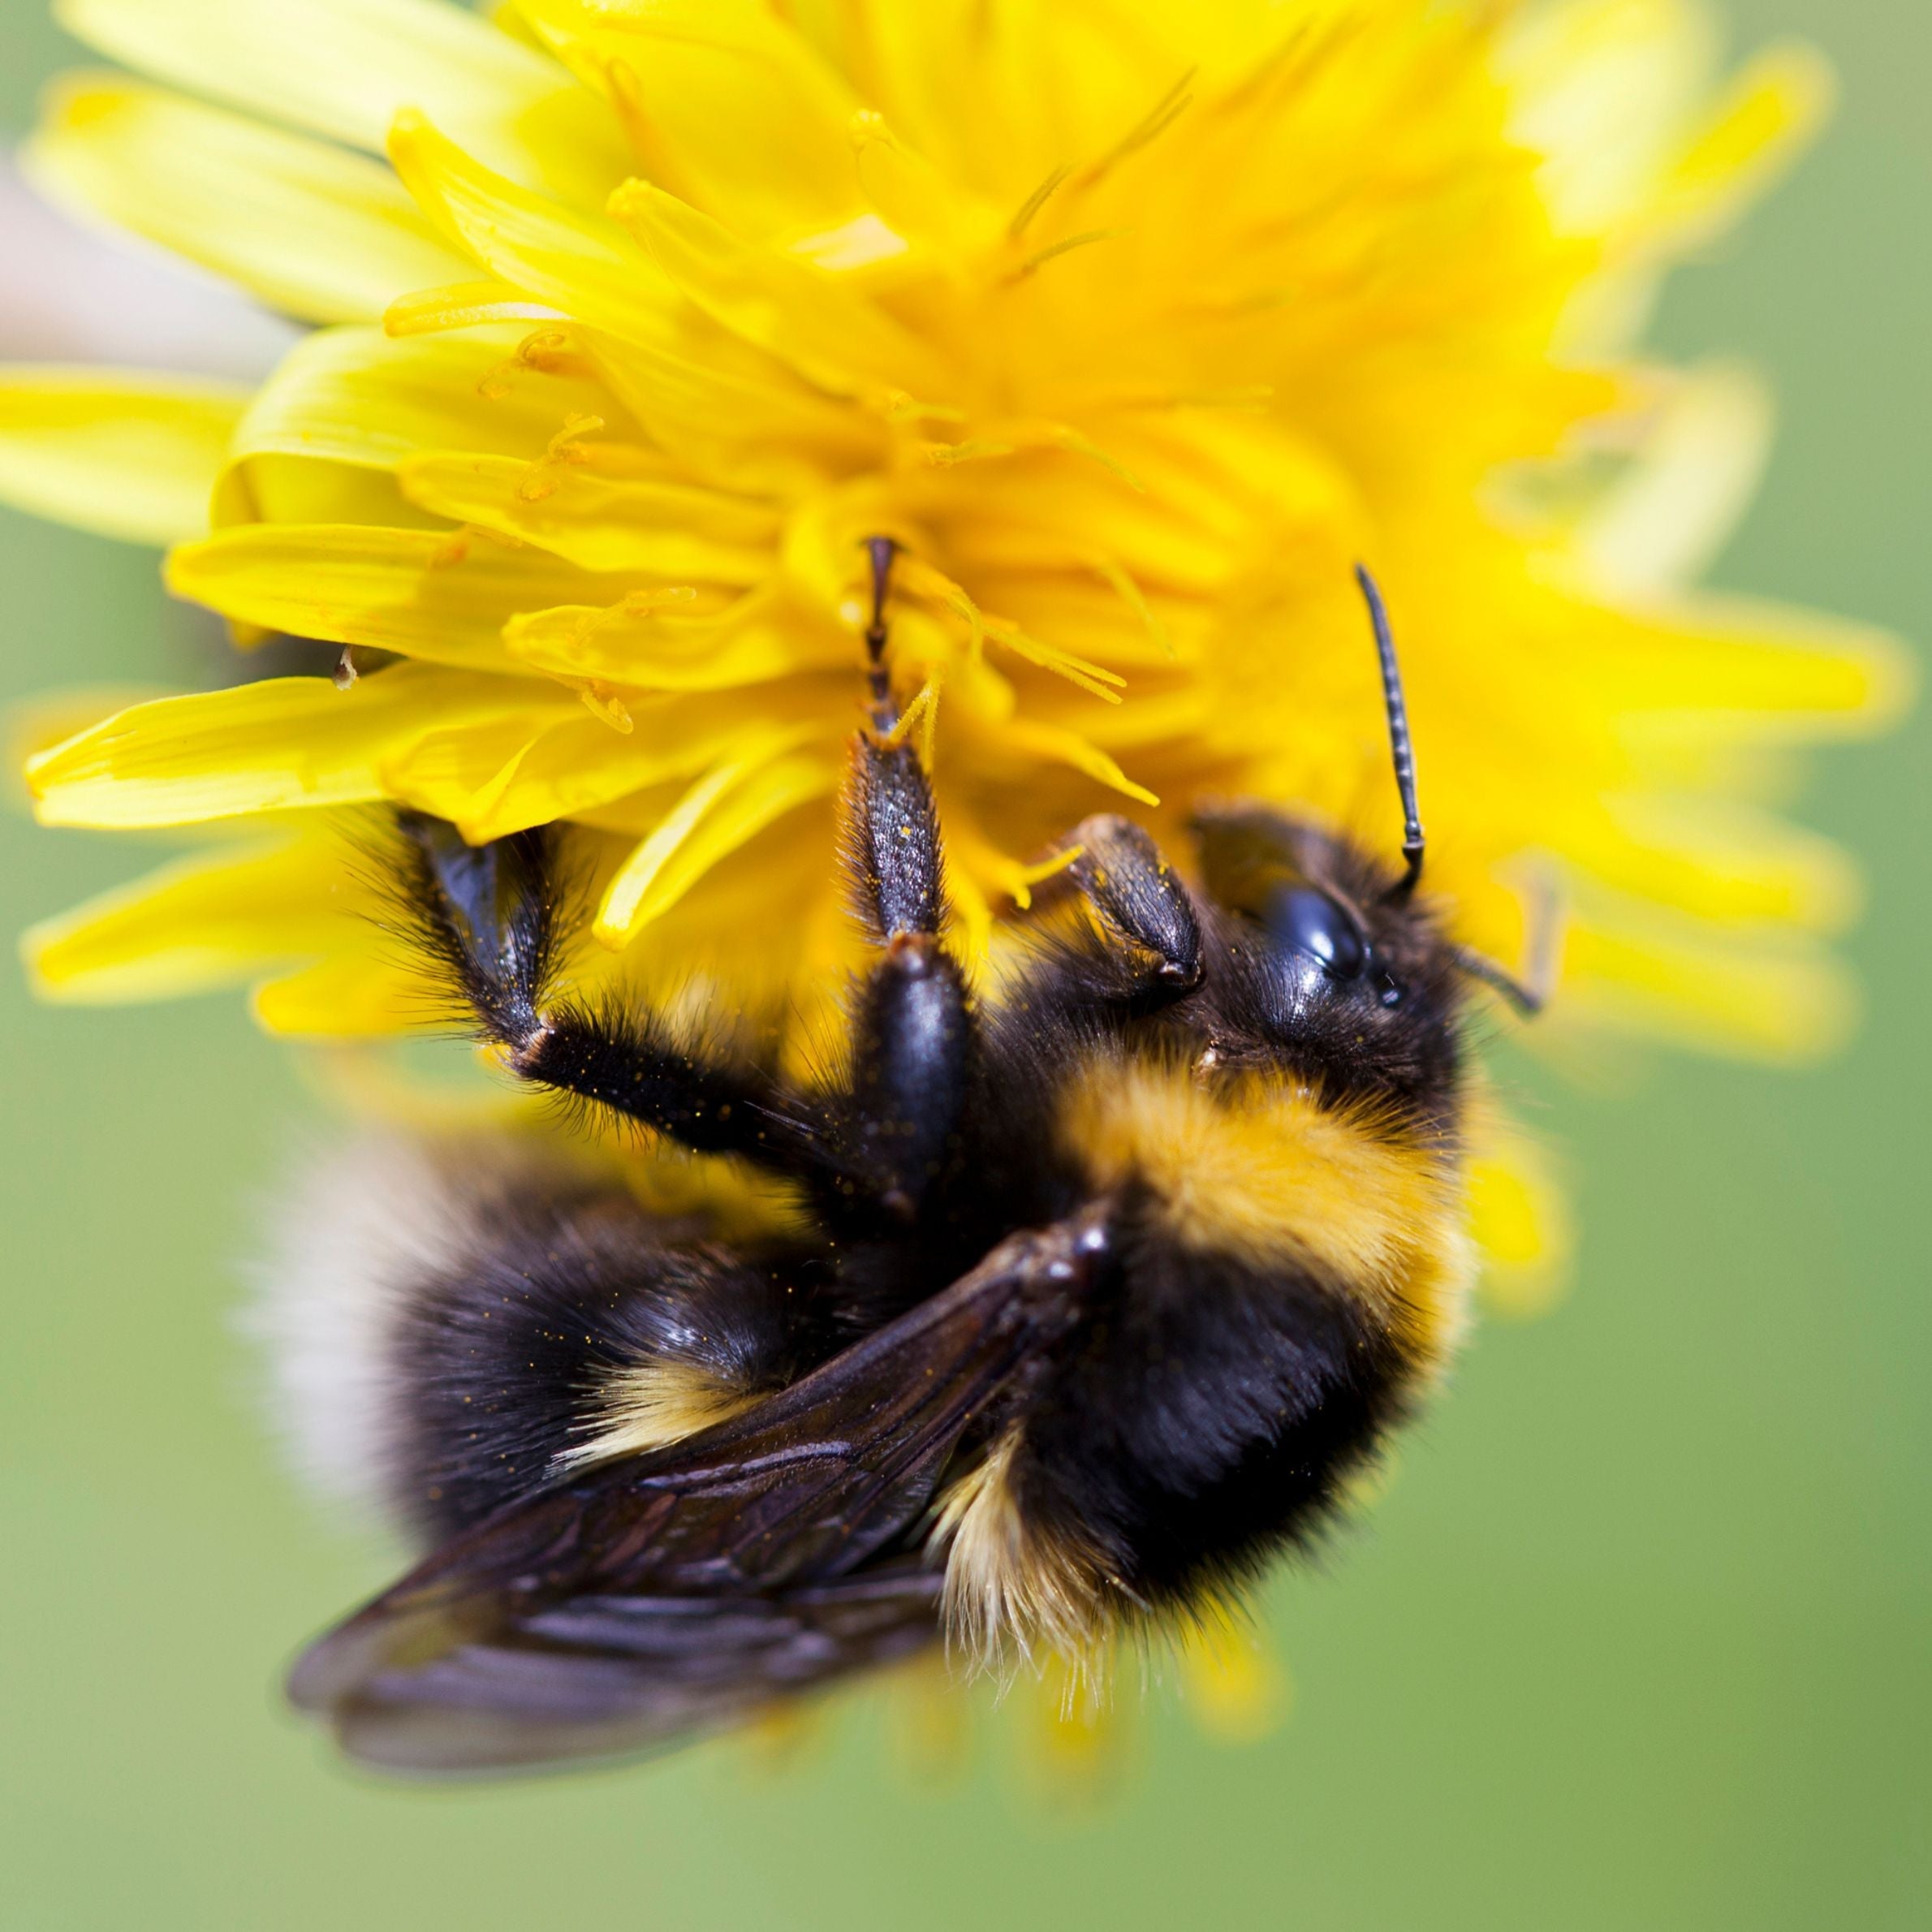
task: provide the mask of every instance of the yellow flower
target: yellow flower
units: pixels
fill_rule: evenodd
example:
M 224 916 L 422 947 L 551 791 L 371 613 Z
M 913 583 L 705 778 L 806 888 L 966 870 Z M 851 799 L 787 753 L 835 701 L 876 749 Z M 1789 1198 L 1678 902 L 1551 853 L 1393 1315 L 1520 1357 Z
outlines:
M 1785 747 L 1869 727 L 1895 706 L 1904 679 L 1882 639 L 1690 588 L 1749 493 L 1766 437 L 1765 399 L 1740 369 L 1664 368 L 1636 347 L 1660 274 L 1727 223 L 1814 123 L 1828 87 L 1812 56 L 1775 49 L 1723 82 L 1693 0 L 514 0 L 486 20 L 442 0 L 61 0 L 63 23 L 127 68 L 61 84 L 25 159 L 46 192 L 209 269 L 313 328 L 254 394 L 155 374 L 22 369 L 0 383 L 0 497 L 123 538 L 169 545 L 169 586 L 226 617 L 244 648 L 281 632 L 353 647 L 359 678 L 299 677 L 46 716 L 28 779 L 45 822 L 106 828 L 213 827 L 217 842 L 31 934 L 30 966 L 54 997 L 114 1001 L 251 982 L 261 1020 L 293 1034 L 386 1034 L 416 1010 L 406 967 L 382 953 L 347 834 L 384 800 L 448 817 L 474 841 L 563 818 L 596 852 L 595 939 L 579 970 L 806 1013 L 834 993 L 850 943 L 834 882 L 834 801 L 858 699 L 863 537 L 901 541 L 892 665 L 935 774 L 964 942 L 983 958 L 1025 914 L 1046 844 L 1091 810 L 1124 800 L 1179 852 L 1190 806 L 1211 793 L 1274 800 L 1397 846 L 1378 683 L 1350 567 L 1368 560 L 1393 605 L 1421 764 L 1432 885 L 1476 947 L 1517 959 L 1530 870 L 1559 875 L 1568 922 L 1556 1037 L 1648 1033 L 1756 1054 L 1814 1050 L 1839 1029 L 1847 997 L 1824 942 L 1855 897 L 1842 857 L 1774 814 Z M 1475 1229 L 1521 1306 L 1551 1240 L 1548 1186 L 1503 1126 L 1473 1171 Z M 1257 1708 L 1252 1674 L 1205 1650 L 1188 1661 L 1209 1710 Z
M 1374 671 L 1348 566 L 1370 559 L 1395 606 L 1423 765 L 1433 878 L 1474 945 L 1515 956 L 1525 855 L 1559 865 L 1570 908 L 1563 1023 L 1661 1032 L 1762 1053 L 1813 1047 L 1835 1030 L 1844 994 L 1814 936 L 1844 917 L 1852 892 L 1839 856 L 1764 808 L 1770 748 L 1870 722 L 1897 682 L 1874 640 L 1686 589 L 1750 479 L 1762 404 L 1736 371 L 1671 372 L 1630 347 L 1662 266 L 1723 222 L 1816 116 L 1826 83 L 1801 51 L 1773 51 L 1713 95 L 1703 22 L 1680 0 L 1581 0 L 1537 9 L 1396 0 L 983 2 L 980 0 L 517 0 L 491 24 L 436 0 L 64 0 L 66 24 L 154 81 L 88 74 L 59 85 L 26 158 L 40 183 L 317 325 L 254 395 L 152 377 L 18 370 L 0 398 L 0 491 L 117 535 L 170 541 L 170 586 L 226 615 L 244 645 L 281 632 L 366 648 L 360 683 L 282 678 L 134 705 L 39 752 L 29 781 L 45 822 L 106 827 L 214 826 L 244 835 L 39 930 L 29 956 L 57 997 L 115 999 L 250 979 L 263 1020 L 291 1033 L 380 1033 L 404 1022 L 408 991 L 362 921 L 342 818 L 386 798 L 451 818 L 474 840 L 564 817 L 599 835 L 596 935 L 644 985 L 705 972 L 736 999 L 817 998 L 847 945 L 832 882 L 833 804 L 856 701 L 860 538 L 886 529 L 906 544 L 895 670 L 928 738 L 968 945 L 1028 905 L 1032 860 L 1108 796 L 1132 801 L 1177 848 L 1189 804 L 1208 791 L 1292 801 L 1395 843 Z

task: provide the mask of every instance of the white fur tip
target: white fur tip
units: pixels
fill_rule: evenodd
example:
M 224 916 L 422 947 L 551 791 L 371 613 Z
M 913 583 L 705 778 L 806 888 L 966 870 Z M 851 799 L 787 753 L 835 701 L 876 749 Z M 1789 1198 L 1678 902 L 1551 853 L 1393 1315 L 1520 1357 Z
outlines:
M 468 1242 L 472 1223 L 450 1179 L 423 1148 L 399 1139 L 364 1140 L 308 1160 L 268 1218 L 263 1255 L 248 1270 L 254 1292 L 241 1324 L 265 1359 L 272 1421 L 300 1472 L 322 1495 L 363 1512 L 385 1513 L 395 1408 L 389 1364 L 393 1326 L 412 1285 L 442 1270 Z

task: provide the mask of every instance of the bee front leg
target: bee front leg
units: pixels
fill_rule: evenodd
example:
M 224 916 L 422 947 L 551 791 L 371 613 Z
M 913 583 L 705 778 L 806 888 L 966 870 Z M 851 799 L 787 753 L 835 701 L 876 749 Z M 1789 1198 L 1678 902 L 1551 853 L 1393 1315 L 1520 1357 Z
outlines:
M 1201 937 L 1192 897 L 1145 830 L 1123 816 L 1097 814 L 1082 822 L 1061 845 L 1078 856 L 1036 891 L 1044 903 L 1072 891 L 1080 893 L 1093 917 L 1101 949 L 1089 957 L 1098 996 L 1132 1004 L 1184 993 L 1198 984 L 1201 975 Z

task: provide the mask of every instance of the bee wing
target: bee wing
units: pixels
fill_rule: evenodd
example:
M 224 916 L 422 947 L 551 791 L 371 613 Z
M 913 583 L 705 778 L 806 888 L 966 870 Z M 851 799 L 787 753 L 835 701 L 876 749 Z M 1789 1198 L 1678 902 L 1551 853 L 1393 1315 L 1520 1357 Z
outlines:
M 288 1681 L 296 1706 L 328 1716 L 352 1753 L 392 1768 L 476 1769 L 646 1746 L 737 1714 L 765 1701 L 912 1650 L 934 1632 L 936 1578 L 890 1547 L 917 1523 L 964 1432 L 1028 1357 L 1071 1323 L 1073 1283 L 1098 1249 L 1098 1223 L 1086 1218 L 1008 1240 L 958 1283 L 746 1413 L 666 1449 L 600 1466 L 505 1508 L 446 1546 L 303 1654 Z
M 507 1620 L 491 1638 L 463 1642 L 427 1658 L 400 1660 L 371 1675 L 330 1709 L 340 1745 L 356 1760 L 384 1770 L 428 1775 L 476 1774 L 652 1751 L 726 1727 L 783 1697 L 914 1654 L 935 1637 L 941 1574 L 907 1557 L 833 1582 L 766 1597 L 584 1596 Z

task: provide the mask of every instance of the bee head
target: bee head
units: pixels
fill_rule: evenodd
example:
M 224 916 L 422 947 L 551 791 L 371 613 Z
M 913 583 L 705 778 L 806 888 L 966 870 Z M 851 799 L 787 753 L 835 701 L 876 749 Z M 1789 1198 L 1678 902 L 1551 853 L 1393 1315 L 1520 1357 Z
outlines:
M 1273 1065 L 1300 1076 L 1313 1092 L 1387 1102 L 1419 1121 L 1438 1120 L 1455 1080 L 1457 1016 L 1469 980 L 1482 981 L 1526 1016 L 1539 1010 L 1555 959 L 1542 958 L 1533 984 L 1524 985 L 1490 961 L 1451 942 L 1426 900 L 1417 897 L 1425 856 L 1406 701 L 1386 610 L 1374 579 L 1359 564 L 1356 574 L 1368 611 L 1378 657 L 1391 756 L 1404 821 L 1400 870 L 1309 822 L 1257 809 L 1206 809 L 1194 817 L 1201 878 L 1210 902 L 1202 921 L 1206 964 L 1197 1019 L 1210 1033 L 1201 1065 Z
M 1309 819 L 1245 804 L 1205 804 L 1191 819 L 1198 863 L 1191 884 L 1162 861 L 1145 833 L 1116 816 L 1100 815 L 1082 823 L 1065 877 L 1085 893 L 1093 916 L 1087 933 L 1117 955 L 1113 969 L 1094 973 L 1081 964 L 1077 940 L 1063 961 L 1063 991 L 1076 1001 L 1122 1002 L 1141 1026 L 1136 1037 L 1155 1058 L 1191 1062 L 1204 1084 L 1233 1093 L 1246 1075 L 1281 1074 L 1306 1093 L 1345 1105 L 1369 1104 L 1391 1122 L 1435 1132 L 1451 1111 L 1456 1080 L 1458 1020 L 1471 981 L 1481 982 L 1527 1015 L 1539 1008 L 1553 964 L 1547 922 L 1531 985 L 1449 939 L 1436 908 L 1418 892 L 1425 857 L 1406 703 L 1386 610 L 1373 578 L 1357 568 L 1377 649 L 1389 747 L 1404 825 L 1399 851 L 1379 856 Z
M 1276 1067 L 1339 1098 L 1379 1098 L 1410 1106 L 1443 1093 L 1454 1077 L 1461 970 L 1431 908 L 1398 875 L 1345 840 L 1304 822 L 1253 808 L 1202 811 L 1193 822 L 1207 903 L 1201 908 L 1206 970 L 1192 1022 L 1207 1035 L 1207 1068 Z

